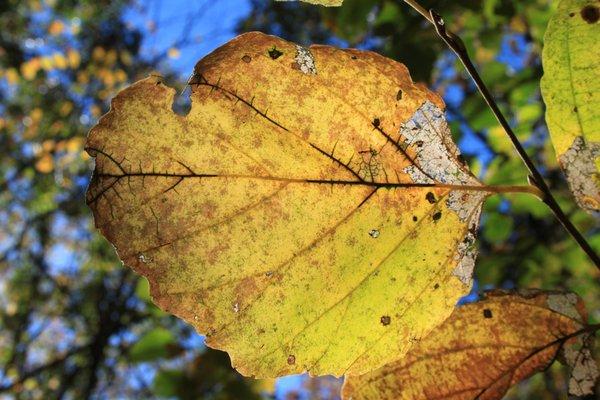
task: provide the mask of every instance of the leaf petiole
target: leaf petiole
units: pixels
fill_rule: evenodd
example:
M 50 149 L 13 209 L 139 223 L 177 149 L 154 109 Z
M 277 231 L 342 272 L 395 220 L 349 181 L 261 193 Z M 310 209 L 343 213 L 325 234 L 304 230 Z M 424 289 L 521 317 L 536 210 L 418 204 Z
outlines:
M 432 24 L 435 28 L 438 35 L 458 57 L 475 83 L 482 96 L 511 141 L 515 149 L 530 173 L 529 180 L 531 187 L 537 188 L 540 194 L 539 199 L 549 207 L 557 219 L 578 244 L 582 250 L 586 253 L 599 270 L 600 268 L 600 258 L 584 237 L 572 223 L 560 207 L 540 173 L 516 136 L 479 74 L 476 68 L 472 62 L 462 41 L 457 35 L 447 30 L 443 18 L 433 10 L 427 11 L 416 0 L 403 0 Z

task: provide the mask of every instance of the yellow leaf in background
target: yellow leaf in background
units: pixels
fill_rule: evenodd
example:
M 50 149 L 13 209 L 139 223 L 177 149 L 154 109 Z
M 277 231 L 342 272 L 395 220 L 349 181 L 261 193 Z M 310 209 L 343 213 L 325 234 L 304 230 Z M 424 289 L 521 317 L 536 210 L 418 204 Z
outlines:
M 167 54 L 169 58 L 176 59 L 180 57 L 180 53 L 179 49 L 173 47 L 168 49 Z
M 71 153 L 75 153 L 79 152 L 83 150 L 84 140 L 83 138 L 79 137 L 75 137 L 66 141 L 66 150 Z
M 16 69 L 14 68 L 10 68 L 6 70 L 5 75 L 6 78 L 8 83 L 12 85 L 18 83 L 19 79 L 19 75 Z
M 589 337 L 585 332 L 585 324 L 587 317 L 580 299 L 572 293 L 525 291 L 518 293 L 498 292 L 489 292 L 484 299 L 478 302 L 458 307 L 444 323 L 416 345 L 405 358 L 365 375 L 346 378 L 342 392 L 343 399 L 362 400 L 417 400 L 438 399 L 469 400 L 475 399 L 488 400 L 501 399 L 511 386 L 548 367 L 560 352 L 572 369 L 572 377 L 569 384 L 570 393 L 579 396 L 592 393 L 598 371 L 588 346 L 582 346 Z
M 130 53 L 126 51 L 121 51 L 120 54 L 120 58 L 122 63 L 127 66 L 131 65 L 133 61 L 132 57 Z
M 33 122 L 39 122 L 43 116 L 44 113 L 43 112 L 41 108 L 37 107 L 32 109 L 29 115 Z
M 73 109 L 73 103 L 69 101 L 64 101 L 61 105 L 59 110 L 59 114 L 63 117 L 65 117 L 70 114 Z
M 65 26 L 63 22 L 59 20 L 54 20 L 49 24 L 48 29 L 48 33 L 51 35 L 56 36 L 61 34 L 64 30 Z
M 35 168 L 38 172 L 43 173 L 49 173 L 53 171 L 54 167 L 54 162 L 53 158 L 51 154 L 45 153 L 37 160 L 35 164 Z
M 81 61 L 81 57 L 78 51 L 77 51 L 73 49 L 69 49 L 67 52 L 67 58 L 69 66 L 73 69 L 75 69 L 79 67 Z
M 101 110 L 99 106 L 98 105 L 94 105 L 90 107 L 90 113 L 91 113 L 93 117 L 99 117 L 101 113 Z
M 101 79 L 104 85 L 109 88 L 113 87 L 116 81 L 115 76 L 113 73 L 113 71 L 107 68 L 103 68 L 98 71 L 98 75 Z
M 104 62 L 106 66 L 111 67 L 116 63 L 118 55 L 117 54 L 116 50 L 112 49 L 111 48 L 108 52 L 107 50 L 104 60 Z
M 459 151 L 452 142 L 440 97 L 412 81 L 405 66 L 371 52 L 322 46 L 302 47 L 272 36 L 252 32 L 236 38 L 198 62 L 192 80 L 192 108 L 185 118 L 171 111 L 176 90 L 166 87 L 158 77 L 149 77 L 123 90 L 112 102 L 111 109 L 90 132 L 85 148 L 97 161 L 87 197 L 98 227 L 114 246 L 123 262 L 148 278 L 156 305 L 185 320 L 206 336 L 206 345 L 229 352 L 234 366 L 245 375 L 272 377 L 301 372 L 339 375 L 365 373 L 403 356 L 422 338 L 449 316 L 458 299 L 469 292 L 476 251 L 474 244 L 481 206 L 489 191 L 457 159 Z
M 22 76 L 27 80 L 33 80 L 36 76 L 41 67 L 40 59 L 36 57 L 29 60 L 23 63 L 20 68 Z
M 45 71 L 49 71 L 53 69 L 54 67 L 54 65 L 53 58 L 49 56 L 45 56 L 40 58 L 40 62 L 41 68 L 45 70 Z
M 126 72 L 121 69 L 117 69 L 114 73 L 116 81 L 122 83 L 126 81 L 127 81 L 127 76 Z
M 343 2 L 343 0 L 299 0 L 301 1 L 312 4 L 327 6 L 327 7 L 332 6 L 341 6 Z M 296 0 L 275 0 L 278 1 L 298 1 Z
M 106 52 L 104 48 L 97 46 L 99 47 L 95 47 L 92 52 L 92 59 L 97 62 L 98 62 L 102 61 L 105 57 L 106 56 Z
M 77 74 L 77 82 L 80 84 L 85 84 L 89 83 L 89 75 L 87 71 L 79 71 Z
M 56 143 L 54 140 L 49 139 L 44 141 L 43 140 L 41 147 L 43 152 L 49 153 L 50 152 L 55 149 Z
M 596 55 L 600 54 L 600 25 L 599 21 L 600 9 L 598 0 L 561 0 L 548 25 L 544 39 L 544 47 L 542 57 L 544 73 L 541 83 L 542 94 L 546 105 L 546 118 L 551 139 L 559 161 L 579 206 L 593 214 L 600 215 L 600 143 L 600 63 Z
M 66 58 L 63 54 L 57 52 L 52 55 L 53 65 L 58 69 L 65 69 L 69 67 L 68 62 Z

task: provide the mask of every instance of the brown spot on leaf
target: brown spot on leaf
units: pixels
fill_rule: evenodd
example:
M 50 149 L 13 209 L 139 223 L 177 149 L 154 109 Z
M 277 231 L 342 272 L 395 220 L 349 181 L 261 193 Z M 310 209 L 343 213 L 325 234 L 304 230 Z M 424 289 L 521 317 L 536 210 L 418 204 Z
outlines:
M 440 286 L 437 282 L 434 286 L 434 289 L 438 289 Z
M 384 326 L 386 326 L 390 324 L 391 322 L 391 317 L 389 316 L 382 316 L 380 319 L 381 324 Z
M 252 59 L 251 58 L 249 55 L 244 55 L 242 58 L 242 60 L 246 63 L 250 63 Z
M 484 308 L 483 313 L 484 318 L 489 319 L 493 317 L 492 312 L 490 309 L 485 309 Z
M 373 126 L 377 128 L 378 127 L 380 126 L 381 122 L 379 118 L 375 118 L 373 121 Z
M 430 204 L 434 204 L 436 201 L 435 196 L 432 192 L 428 192 L 426 195 L 426 199 Z
M 435 221 L 439 220 L 441 218 L 442 214 L 442 213 L 443 212 L 439 211 L 434 214 L 433 213 L 432 219 Z
M 296 360 L 295 356 L 293 355 L 289 355 L 287 359 L 288 366 L 289 365 L 294 365 Z
M 396 98 L 397 101 L 400 101 L 401 100 L 403 96 L 403 92 L 401 88 L 397 93 Z
M 587 23 L 592 24 L 597 22 L 600 18 L 600 11 L 598 7 L 592 5 L 588 5 L 581 10 L 581 16 Z
M 417 222 L 418 219 L 417 216 L 413 216 L 412 218 L 414 222 Z

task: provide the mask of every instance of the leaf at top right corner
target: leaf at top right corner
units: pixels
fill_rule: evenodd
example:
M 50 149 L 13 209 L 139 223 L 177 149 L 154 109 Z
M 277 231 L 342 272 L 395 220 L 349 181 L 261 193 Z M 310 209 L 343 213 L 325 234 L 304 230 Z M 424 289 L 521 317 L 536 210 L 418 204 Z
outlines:
M 547 107 L 546 118 L 551 138 L 561 167 L 565 173 L 571 189 L 580 207 L 595 215 L 600 215 L 600 107 L 600 64 L 598 55 L 600 54 L 600 3 L 596 0 L 562 0 L 550 21 L 545 36 L 543 53 L 542 57 L 544 73 L 541 83 L 542 94 Z

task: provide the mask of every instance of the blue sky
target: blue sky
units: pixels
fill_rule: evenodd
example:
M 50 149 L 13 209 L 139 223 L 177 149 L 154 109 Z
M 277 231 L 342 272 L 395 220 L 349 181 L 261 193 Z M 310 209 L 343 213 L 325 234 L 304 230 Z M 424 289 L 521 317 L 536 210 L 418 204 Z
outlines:
M 176 71 L 181 79 L 186 79 L 192 71 L 193 67 L 197 61 L 214 49 L 223 44 L 235 36 L 236 23 L 250 12 L 251 8 L 249 0 L 199 0 L 195 1 L 183 0 L 146 0 L 139 1 L 124 15 L 124 19 L 139 28 L 146 33 L 142 46 L 141 54 L 146 54 L 149 58 L 166 51 L 186 37 L 190 39 L 185 45 L 175 47 L 179 50 L 179 56 L 170 58 L 167 62 L 169 69 Z

